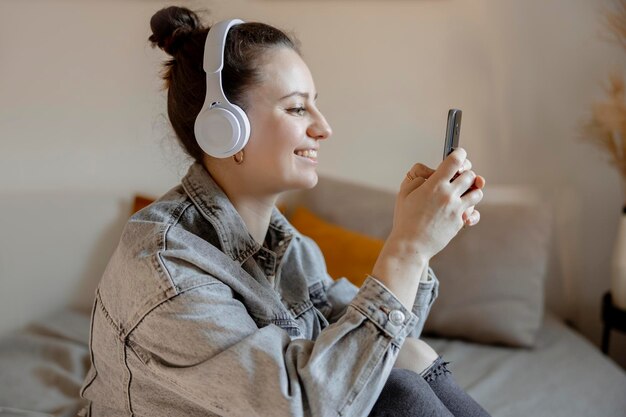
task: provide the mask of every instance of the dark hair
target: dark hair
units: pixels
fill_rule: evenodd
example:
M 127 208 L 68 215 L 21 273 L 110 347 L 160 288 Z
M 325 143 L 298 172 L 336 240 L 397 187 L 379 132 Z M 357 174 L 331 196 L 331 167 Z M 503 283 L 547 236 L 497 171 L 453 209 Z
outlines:
M 206 91 L 206 75 L 203 68 L 204 47 L 209 28 L 203 26 L 197 13 L 186 8 L 171 6 L 160 10 L 153 15 L 149 23 L 153 32 L 149 39 L 153 47 L 157 46 L 173 57 L 164 63 L 162 75 L 164 86 L 168 91 L 167 109 L 169 118 L 180 143 L 188 154 L 196 160 L 202 162 L 203 152 L 196 141 L 194 133 L 194 121 L 204 102 Z M 229 30 L 226 41 L 224 66 L 222 73 L 222 82 L 224 93 L 229 101 L 239 106 L 245 111 L 249 105 L 246 101 L 246 91 L 263 80 L 260 68 L 268 51 L 276 47 L 285 47 L 290 48 L 300 54 L 298 41 L 290 37 L 280 30 L 262 23 L 251 22 L 237 25 Z

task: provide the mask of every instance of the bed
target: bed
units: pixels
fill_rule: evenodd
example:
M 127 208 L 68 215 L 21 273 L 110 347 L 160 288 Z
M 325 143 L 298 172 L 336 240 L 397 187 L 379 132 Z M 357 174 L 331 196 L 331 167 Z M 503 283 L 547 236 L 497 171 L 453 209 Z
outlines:
M 626 373 L 583 337 L 565 323 L 557 308 L 551 307 L 550 300 L 558 300 L 558 271 L 550 254 L 554 253 L 550 209 L 539 196 L 527 190 L 500 193 L 503 198 L 481 206 L 483 228 L 464 233 L 430 263 L 441 281 L 440 294 L 424 331 L 424 339 L 443 355 L 460 384 L 495 417 L 515 417 L 533 415 L 563 417 L 587 416 L 626 417 Z M 89 366 L 88 346 L 89 316 L 85 309 L 64 306 L 0 336 L 0 416 L 74 416 L 82 406 L 78 391 Z M 323 177 L 315 190 L 288 194 L 281 203 L 289 217 L 303 209 L 308 216 L 293 223 L 305 233 L 320 238 L 320 245 L 332 262 L 333 244 L 341 245 L 344 238 L 365 244 L 373 254 L 391 226 L 394 198 L 393 192 Z M 331 274 L 341 274 L 341 265 L 330 265 Z M 364 269 L 372 259 L 361 260 Z M 82 266 L 82 271 L 91 271 L 95 268 Z M 115 204 L 120 210 L 128 206 Z M 481 258 L 485 250 L 489 257 Z

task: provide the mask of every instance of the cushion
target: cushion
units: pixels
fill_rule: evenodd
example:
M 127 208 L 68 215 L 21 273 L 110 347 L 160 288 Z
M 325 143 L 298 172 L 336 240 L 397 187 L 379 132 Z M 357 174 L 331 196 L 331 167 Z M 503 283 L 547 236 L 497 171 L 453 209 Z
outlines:
M 551 221 L 548 208 L 539 204 L 518 202 L 513 204 L 500 203 L 479 206 L 481 221 L 475 226 L 461 230 L 444 250 L 431 259 L 430 265 L 440 281 L 439 297 L 433 306 L 423 332 L 437 336 L 462 339 L 485 344 L 497 344 L 518 347 L 529 347 L 533 345 L 543 317 L 544 293 L 543 289 L 548 259 Z M 361 285 L 366 274 L 370 273 L 384 242 L 380 240 L 344 228 L 326 221 L 304 207 L 297 207 L 290 221 L 299 231 L 315 240 L 325 256 L 329 273 L 333 278 L 346 277 L 356 285 Z
M 544 287 L 549 255 L 551 232 L 551 215 L 547 206 L 540 204 L 503 204 L 480 205 L 481 221 L 473 227 L 464 229 L 438 254 L 432 258 L 430 264 L 440 281 L 439 298 L 434 304 L 424 329 L 425 333 L 480 342 L 525 347 L 532 347 L 543 318 Z
M 155 198 L 148 196 L 140 194 L 136 194 L 134 197 L 131 215 L 146 207 L 156 200 Z
M 324 221 L 305 207 L 297 206 L 290 219 L 290 223 L 301 233 L 315 240 L 323 253 L 329 275 L 336 279 L 344 277 L 359 287 L 371 272 L 384 243 L 382 240 L 373 238 Z

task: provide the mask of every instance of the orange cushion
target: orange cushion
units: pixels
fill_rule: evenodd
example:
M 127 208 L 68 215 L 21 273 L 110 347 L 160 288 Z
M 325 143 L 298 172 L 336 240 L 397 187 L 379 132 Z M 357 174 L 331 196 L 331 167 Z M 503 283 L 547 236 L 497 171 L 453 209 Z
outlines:
M 143 196 L 145 195 L 136 194 L 134 197 L 132 210 L 131 215 L 135 213 L 155 201 L 155 199 L 151 197 Z
M 385 241 L 358 233 L 328 222 L 320 218 L 305 207 L 297 207 L 290 220 L 291 224 L 301 233 L 313 239 L 319 246 L 325 258 L 328 271 L 331 276 L 336 279 L 345 277 L 359 287 L 371 272 Z

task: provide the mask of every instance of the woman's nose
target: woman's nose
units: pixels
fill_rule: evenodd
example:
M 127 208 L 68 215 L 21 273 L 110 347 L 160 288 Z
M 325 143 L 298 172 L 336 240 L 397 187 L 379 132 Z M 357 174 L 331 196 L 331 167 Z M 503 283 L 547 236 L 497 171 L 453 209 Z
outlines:
M 309 136 L 316 139 L 325 139 L 329 138 L 332 134 L 332 129 L 324 117 L 320 112 L 315 121 L 311 125 L 308 132 Z

